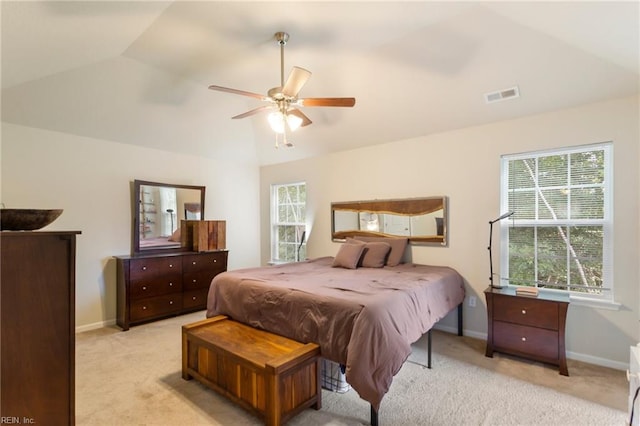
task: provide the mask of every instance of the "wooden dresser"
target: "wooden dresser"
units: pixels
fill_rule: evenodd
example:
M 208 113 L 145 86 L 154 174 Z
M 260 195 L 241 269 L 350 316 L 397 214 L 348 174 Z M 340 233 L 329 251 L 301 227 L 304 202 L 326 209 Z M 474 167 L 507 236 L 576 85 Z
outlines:
M 541 291 L 537 297 L 518 296 L 515 292 L 515 288 L 507 288 L 498 289 L 489 288 L 485 290 L 488 316 L 488 331 L 486 353 L 486 357 L 492 357 L 494 351 L 515 355 L 538 361 L 557 365 L 562 375 L 568 376 L 565 347 L 565 329 L 566 317 L 569 301 L 568 295 Z
M 228 254 L 226 250 L 206 252 L 188 252 L 134 256 L 117 256 L 117 325 L 126 331 L 130 326 L 206 308 L 208 288 L 212 280 L 217 274 L 226 271 Z
M 4 231 L 0 233 L 1 249 L 1 293 L 0 330 L 1 342 L 1 369 L 0 414 L 3 423 L 62 425 L 71 425 L 75 423 L 75 258 L 77 231 L 63 232 L 48 232 Z

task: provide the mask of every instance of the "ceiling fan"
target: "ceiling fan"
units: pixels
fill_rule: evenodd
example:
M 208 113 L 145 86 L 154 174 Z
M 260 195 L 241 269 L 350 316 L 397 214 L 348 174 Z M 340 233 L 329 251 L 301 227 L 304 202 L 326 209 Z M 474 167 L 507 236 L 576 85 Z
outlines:
M 298 94 L 311 75 L 311 72 L 303 68 L 294 66 L 285 83 L 284 76 L 284 47 L 289 39 L 289 34 L 285 32 L 276 32 L 274 36 L 280 47 L 280 86 L 269 89 L 266 96 L 251 92 L 214 85 L 210 85 L 208 89 L 252 97 L 269 103 L 232 117 L 232 119 L 239 119 L 270 111 L 268 118 L 271 128 L 278 134 L 284 134 L 285 145 L 293 146 L 286 142 L 286 132 L 311 124 L 313 122 L 298 108 L 303 107 L 354 107 L 356 98 L 298 98 Z M 276 138 L 276 147 L 278 143 Z

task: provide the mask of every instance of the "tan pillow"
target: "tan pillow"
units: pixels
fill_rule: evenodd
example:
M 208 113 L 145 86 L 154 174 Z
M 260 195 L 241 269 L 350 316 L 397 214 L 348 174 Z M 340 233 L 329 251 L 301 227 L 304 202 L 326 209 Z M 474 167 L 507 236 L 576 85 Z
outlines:
M 364 243 L 351 243 L 347 244 L 343 244 L 340 248 L 338 252 L 333 261 L 332 267 L 340 267 L 348 269 L 356 269 L 357 267 L 365 247 Z
M 386 265 L 387 258 L 391 250 L 391 245 L 385 242 L 367 242 L 360 262 L 360 266 L 364 267 L 373 268 L 381 268 Z
M 401 263 L 406 247 L 408 243 L 408 238 L 380 237 L 372 237 L 356 236 L 355 239 L 360 241 L 367 242 L 382 242 L 386 243 L 390 245 L 391 249 L 386 261 L 386 266 L 396 266 Z
M 392 246 L 386 242 L 367 242 L 358 266 L 373 268 L 379 268 L 384 267 Z M 352 244 L 360 244 L 363 242 L 351 238 L 347 238 L 345 243 Z

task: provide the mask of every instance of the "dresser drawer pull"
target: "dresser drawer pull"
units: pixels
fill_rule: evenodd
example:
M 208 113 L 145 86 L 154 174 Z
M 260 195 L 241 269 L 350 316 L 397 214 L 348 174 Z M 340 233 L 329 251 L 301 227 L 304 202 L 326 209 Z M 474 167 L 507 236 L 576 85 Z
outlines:
M 192 300 L 196 300 L 197 299 L 195 295 L 194 297 L 193 295 Z
M 213 259 L 213 263 L 217 263 L 217 259 Z
M 526 311 L 524 308 L 522 311 L 523 316 L 525 313 L 526 315 Z
M 173 268 L 173 264 L 169 264 L 169 267 L 172 268 Z
M 192 282 L 195 283 L 197 282 L 197 279 L 193 279 Z
M 196 261 L 192 261 L 192 264 L 195 265 L 196 265 Z
M 172 305 L 173 303 L 173 301 L 169 301 L 169 304 Z
M 170 281 L 169 286 L 172 287 L 173 285 L 172 281 L 171 283 Z
M 144 271 L 148 268 L 145 266 L 143 266 L 142 269 Z
M 144 286 L 143 285 L 142 290 L 146 290 L 145 291 L 148 289 L 146 288 L 148 287 Z
M 526 337 L 522 337 L 521 340 L 524 342 L 526 342 Z
M 145 310 L 148 308 L 145 306 L 143 306 L 142 309 Z

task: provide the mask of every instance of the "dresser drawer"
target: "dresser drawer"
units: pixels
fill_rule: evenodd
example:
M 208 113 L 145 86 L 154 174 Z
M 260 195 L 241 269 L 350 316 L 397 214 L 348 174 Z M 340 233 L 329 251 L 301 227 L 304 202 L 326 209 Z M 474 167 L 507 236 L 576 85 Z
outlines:
M 493 297 L 493 310 L 494 320 L 529 326 L 539 327 L 551 330 L 558 330 L 559 326 L 559 309 L 557 303 L 538 299 L 522 297 L 515 297 L 495 294 Z
M 207 271 L 213 272 L 212 278 L 218 273 L 226 270 L 227 260 L 227 251 L 220 251 L 218 252 L 211 252 L 193 255 L 189 255 L 183 256 L 182 263 L 184 272 L 189 273 Z
M 210 285 L 212 280 L 220 271 L 204 271 L 202 272 L 185 273 L 183 276 L 183 286 L 184 290 L 208 289 Z
M 169 275 L 182 275 L 182 262 L 181 257 L 172 257 L 140 258 L 130 260 L 129 272 L 131 282 L 150 281 L 155 281 L 157 278 Z
M 132 301 L 130 305 L 130 313 L 131 321 L 138 321 L 159 316 L 175 313 L 182 309 L 182 293 L 177 293 L 175 294 L 167 295 Z
M 534 356 L 550 360 L 556 360 L 559 358 L 558 339 L 558 332 L 540 328 L 530 327 L 498 321 L 494 321 L 493 325 L 494 329 L 494 345 L 497 350 L 501 350 Z
M 203 289 L 186 291 L 183 294 L 183 309 L 193 309 L 198 308 L 205 309 L 207 304 L 208 287 L 207 289 Z
M 131 300 L 135 300 L 155 296 L 165 295 L 174 293 L 178 293 L 182 291 L 182 277 L 179 275 L 169 275 L 169 276 L 158 278 L 154 281 L 144 281 L 132 282 L 130 288 L 130 296 Z

